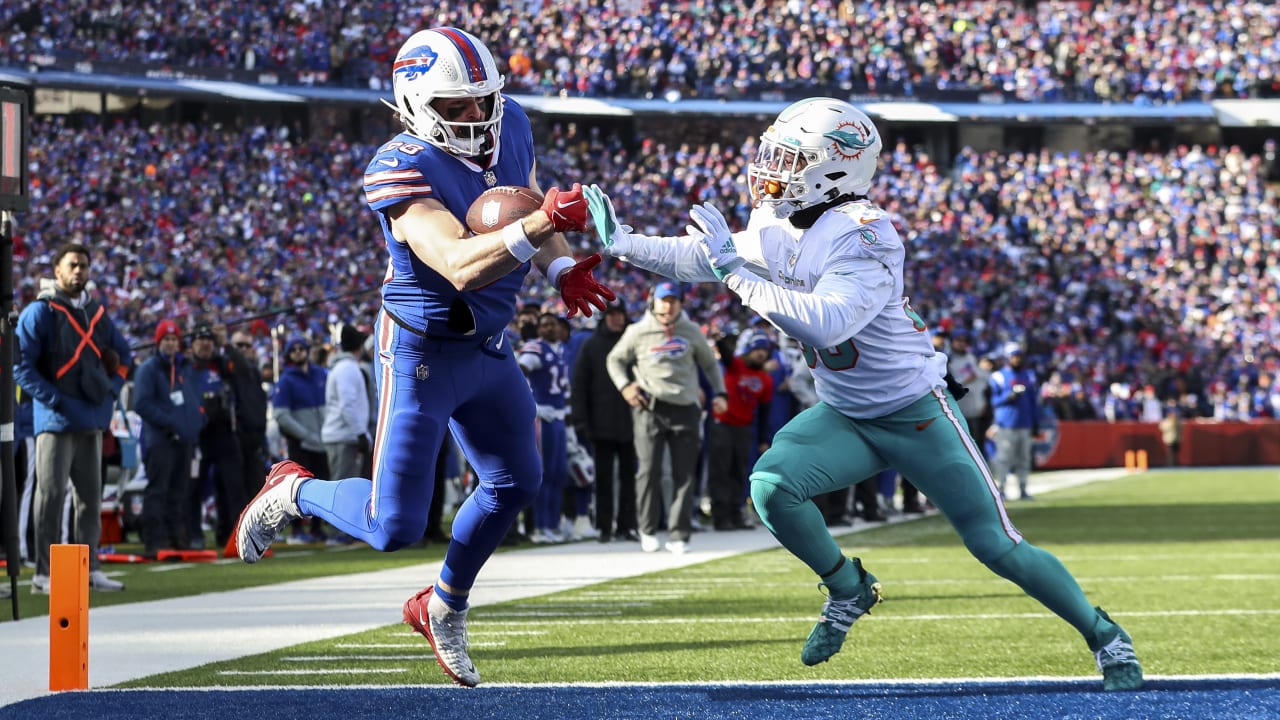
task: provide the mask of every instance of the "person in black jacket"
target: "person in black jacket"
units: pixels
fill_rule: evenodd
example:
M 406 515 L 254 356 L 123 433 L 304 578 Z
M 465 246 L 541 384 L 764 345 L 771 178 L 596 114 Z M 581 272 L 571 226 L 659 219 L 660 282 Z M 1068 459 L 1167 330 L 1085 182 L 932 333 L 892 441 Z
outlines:
M 580 442 L 587 443 L 592 450 L 596 469 L 596 524 L 599 542 L 608 542 L 615 538 L 638 541 L 635 488 L 636 458 L 630 407 L 610 380 L 605 359 L 629 323 L 625 305 L 618 303 L 609 306 L 592 335 L 584 341 L 572 368 L 571 385 L 572 416 L 575 432 Z M 615 460 L 617 464 L 618 497 L 616 518 L 614 512 Z
M 266 450 L 266 439 L 268 400 L 252 337 L 248 331 L 238 330 L 231 335 L 231 343 L 223 349 L 229 373 L 229 381 L 235 398 L 236 424 L 242 459 L 245 498 L 254 498 L 261 488 L 269 466 Z

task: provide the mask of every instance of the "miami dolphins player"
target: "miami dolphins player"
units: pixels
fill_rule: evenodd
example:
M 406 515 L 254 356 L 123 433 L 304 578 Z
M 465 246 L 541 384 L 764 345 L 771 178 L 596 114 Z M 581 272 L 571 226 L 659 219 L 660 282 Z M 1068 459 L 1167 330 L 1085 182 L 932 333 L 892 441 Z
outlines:
M 974 556 L 1073 626 L 1093 651 L 1107 690 L 1137 689 L 1143 676 L 1129 635 L 1102 610 L 1091 605 L 1074 578 L 1056 557 L 1026 541 L 1007 516 L 1000 492 L 971 436 L 946 380 L 946 356 L 933 350 L 928 328 L 907 300 L 903 280 L 904 246 L 889 217 L 868 198 L 882 140 L 870 118 L 846 102 L 813 97 L 788 106 L 764 132 L 747 176 L 755 205 L 745 231 L 732 234 L 720 212 L 709 203 L 692 207 L 685 237 L 651 237 L 633 234 L 618 222 L 608 196 L 592 185 L 585 191 L 598 235 L 608 252 L 641 267 L 681 281 L 722 281 L 749 307 L 800 344 L 821 402 L 797 415 L 781 429 L 750 475 L 752 501 L 762 521 L 781 543 L 817 574 L 828 594 L 819 620 L 805 642 L 800 658 L 807 666 L 824 662 L 840 650 L 851 625 L 881 600 L 881 585 L 857 558 L 845 557 L 827 529 L 813 497 L 851 485 L 890 466 L 911 479 L 947 517 Z
M 570 314 L 604 308 L 616 296 L 591 276 L 598 254 L 576 264 L 561 232 L 585 230 L 587 213 L 581 187 L 548 189 L 541 209 L 495 232 L 472 236 L 462 221 L 474 200 L 486 189 L 500 184 L 538 188 L 530 120 L 515 101 L 499 93 L 504 83 L 489 50 L 473 35 L 455 28 L 441 27 L 415 33 L 402 45 L 392 66 L 393 106 L 404 129 L 376 152 L 364 175 L 364 197 L 381 224 L 390 258 L 382 287 L 383 306 L 375 327 L 379 400 L 372 478 L 314 479 L 310 471 L 289 460 L 273 467 L 260 494 L 245 508 L 227 550 L 256 563 L 283 526 L 298 516 L 317 516 L 379 550 L 392 551 L 418 542 L 426 527 L 437 455 L 446 432 L 452 432 L 479 478 L 478 487 L 462 504 L 453 522 L 451 539 L 438 580 L 405 602 L 404 619 L 427 638 L 445 674 L 458 684 L 475 687 L 480 677 L 470 657 L 466 623 L 469 593 L 479 572 L 523 508 L 536 496 L 543 472 L 534 435 L 534 402 L 504 330 L 516 313 L 516 297 L 532 264 L 558 288 Z

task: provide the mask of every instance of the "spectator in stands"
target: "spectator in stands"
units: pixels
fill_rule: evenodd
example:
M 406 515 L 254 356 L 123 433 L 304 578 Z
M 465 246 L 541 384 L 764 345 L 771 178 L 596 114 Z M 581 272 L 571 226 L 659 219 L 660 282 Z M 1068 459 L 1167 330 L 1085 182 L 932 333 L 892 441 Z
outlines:
M 69 481 L 74 493 L 75 542 L 89 546 L 89 587 L 98 591 L 121 591 L 125 585 L 108 577 L 101 569 L 97 551 L 101 532 L 102 470 L 102 436 L 109 425 L 115 399 L 124 383 L 132 358 L 128 343 L 89 286 L 90 278 L 90 251 L 86 246 L 72 243 L 62 246 L 52 258 L 53 279 L 43 279 L 37 300 L 25 306 L 19 317 L 15 333 L 21 353 L 14 369 L 14 382 L 32 395 L 36 452 L 36 488 L 34 505 L 36 572 L 31 584 L 33 593 L 49 593 L 50 545 L 59 541 L 63 506 Z
M 237 423 L 237 403 L 231 360 L 224 355 L 224 329 L 205 324 L 197 327 L 192 336 L 190 361 L 202 399 L 205 422 L 199 437 L 200 463 L 198 475 L 190 490 L 188 529 L 192 532 L 191 549 L 203 549 L 205 545 L 201 524 L 201 513 L 210 481 L 212 486 L 217 518 L 214 527 L 216 547 L 223 547 L 229 538 L 234 523 L 250 497 L 246 493 L 246 482 L 242 475 L 244 465 L 239 442 Z
M 205 423 L 200 382 L 190 361 L 181 352 L 181 338 L 178 326 L 171 320 L 164 320 L 157 324 L 155 335 L 156 350 L 136 371 L 133 384 L 133 408 L 143 420 L 142 453 L 147 479 L 141 518 L 141 535 L 144 556 L 155 559 L 161 549 L 187 549 L 198 528 L 192 529 L 189 505 L 192 459 Z
M 655 285 L 645 317 L 627 328 L 607 357 L 608 373 L 615 387 L 631 407 L 635 448 L 638 461 L 636 489 L 639 532 L 642 551 L 655 552 L 661 547 L 657 535 L 661 519 L 663 459 L 669 451 L 674 494 L 666 517 L 668 532 L 667 549 L 676 555 L 685 553 L 690 537 L 696 487 L 696 463 L 700 445 L 702 404 L 699 399 L 698 374 L 700 370 L 713 388 L 712 413 L 723 414 L 727 407 L 724 379 L 706 335 L 685 315 L 681 290 L 673 282 L 662 282 Z
M 573 367 L 571 385 L 572 418 L 578 440 L 589 445 L 595 465 L 595 497 L 596 525 L 599 542 L 606 543 L 614 539 L 638 541 L 636 510 L 636 458 L 630 408 L 609 377 L 606 358 L 621 337 L 629 322 L 625 304 L 615 303 L 609 306 L 592 334 L 583 344 Z
M 1021 500 L 1033 499 L 1028 490 L 1028 482 L 1032 468 L 1032 439 L 1039 434 L 1039 389 L 1034 373 L 1023 364 L 1024 351 L 1020 343 L 1010 342 L 1003 348 L 1007 365 L 991 374 L 989 381 L 994 417 L 993 431 L 996 449 L 992 472 L 1003 497 L 1007 497 L 1007 478 L 1011 471 L 1017 476 Z
M 691 281 L 718 281 L 781 331 L 804 343 L 822 401 L 783 427 L 751 473 L 752 500 L 761 520 L 782 544 L 816 574 L 829 595 L 800 655 L 809 666 L 827 661 L 841 649 L 851 625 L 880 601 L 880 585 L 857 558 L 847 557 L 826 528 L 812 498 L 889 466 L 908 475 L 953 524 L 973 555 L 1075 628 L 1094 655 L 1108 691 L 1140 688 L 1143 676 L 1129 636 L 1089 599 L 1056 557 L 1024 540 L 1007 517 L 985 466 L 963 429 L 954 395 L 964 389 L 947 379 L 944 358 L 934 353 L 927 325 L 907 301 L 904 268 L 907 249 L 891 215 L 869 199 L 882 147 L 880 132 L 866 115 L 846 102 L 816 96 L 788 106 L 765 130 L 748 167 L 748 187 L 757 205 L 745 229 L 734 234 L 720 211 L 711 202 L 692 206 L 685 235 L 660 237 L 634 233 L 618 221 L 609 198 L 593 185 L 584 192 L 601 245 L 609 254 L 658 273 Z
M 725 387 L 727 394 L 725 411 L 714 414 L 707 440 L 708 452 L 708 494 L 711 500 L 711 514 L 714 529 L 723 530 L 749 529 L 744 512 L 747 495 L 747 483 L 753 451 L 763 453 L 767 448 L 769 408 L 774 396 L 773 378 L 764 368 L 773 353 L 773 343 L 765 333 L 754 329 L 739 342 L 735 336 L 728 336 L 719 345 Z M 758 443 L 756 438 L 767 438 Z

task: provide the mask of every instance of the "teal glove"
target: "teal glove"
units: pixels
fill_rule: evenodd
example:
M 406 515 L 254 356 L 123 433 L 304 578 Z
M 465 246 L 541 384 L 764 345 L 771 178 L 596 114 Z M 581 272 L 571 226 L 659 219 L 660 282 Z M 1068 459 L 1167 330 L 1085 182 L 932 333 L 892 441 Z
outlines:
M 619 223 L 610 199 L 597 185 L 593 184 L 583 189 L 583 195 L 587 200 L 588 207 L 596 233 L 605 252 L 613 256 L 624 256 L 632 247 L 631 228 Z
M 738 255 L 737 249 L 724 217 L 716 207 L 709 203 L 695 205 L 690 210 L 690 216 L 696 226 L 691 225 L 686 227 L 686 231 L 697 240 L 701 248 L 708 258 L 712 271 L 722 281 L 736 269 L 744 265 L 746 261 Z

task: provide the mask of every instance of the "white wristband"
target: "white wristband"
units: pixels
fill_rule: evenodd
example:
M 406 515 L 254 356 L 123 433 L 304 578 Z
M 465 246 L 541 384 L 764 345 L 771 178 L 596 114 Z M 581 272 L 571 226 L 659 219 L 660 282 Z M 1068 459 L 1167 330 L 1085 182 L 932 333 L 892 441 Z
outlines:
M 547 279 L 551 282 L 552 286 L 558 288 L 561 274 L 575 265 L 575 262 L 571 256 L 560 256 L 553 260 L 548 266 L 546 273 Z
M 507 249 L 516 259 L 522 263 L 529 261 L 538 251 L 530 242 L 523 228 L 522 221 L 515 221 L 505 226 L 502 230 L 502 238 Z

